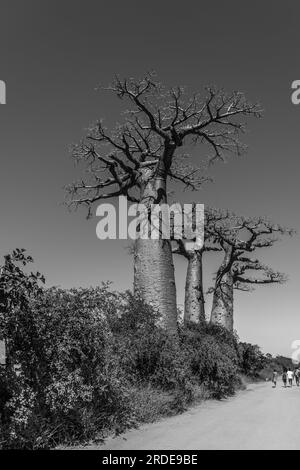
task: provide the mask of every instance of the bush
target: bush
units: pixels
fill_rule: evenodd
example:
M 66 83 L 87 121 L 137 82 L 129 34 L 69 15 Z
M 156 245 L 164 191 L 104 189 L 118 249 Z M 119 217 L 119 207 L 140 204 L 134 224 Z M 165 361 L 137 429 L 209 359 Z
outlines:
M 0 371 L 0 387 L 1 447 L 26 449 L 49 448 L 62 444 L 67 445 L 101 438 L 111 432 L 119 433 L 141 421 L 154 421 L 157 417 L 183 411 L 191 401 L 208 395 L 217 398 L 233 394 L 236 385 L 239 367 L 249 370 L 249 360 L 253 371 L 252 351 L 238 345 L 236 338 L 221 327 L 207 326 L 205 330 L 193 325 L 179 327 L 179 337 L 170 336 L 160 325 L 159 315 L 151 308 L 128 292 L 122 294 L 111 291 L 109 282 L 97 288 L 64 290 L 58 288 L 42 289 L 37 285 L 41 276 L 27 275 L 14 265 L 14 260 L 27 264 L 24 252 L 20 251 L 7 261 L 7 281 L 2 279 L 0 291 L 6 293 L 2 298 L 0 336 L 5 338 L 8 346 L 6 368 Z
M 5 402 L 2 409 L 4 415 L 10 419 L 10 425 L 6 445 L 16 447 L 16 436 L 20 438 L 18 445 L 23 448 L 47 447 L 62 441 L 87 440 L 95 435 L 99 430 L 112 429 L 119 433 L 131 424 L 131 410 L 127 390 L 125 377 L 119 364 L 119 358 L 114 354 L 112 335 L 104 312 L 109 311 L 109 305 L 114 305 L 115 294 L 108 292 L 108 285 L 95 289 L 82 289 L 66 291 L 54 288 L 44 291 L 43 295 L 31 301 L 29 315 L 18 316 L 24 339 L 30 337 L 31 341 L 14 344 L 14 359 L 19 362 L 20 376 L 14 376 L 13 396 Z M 48 429 L 47 438 L 41 443 L 41 431 L 36 424 L 33 415 L 39 417 L 38 421 L 43 423 Z
M 141 384 L 137 386 L 132 386 L 129 388 L 129 392 L 134 416 L 137 422 L 147 423 L 156 421 L 158 419 L 163 416 L 171 416 L 174 412 L 174 395 L 170 392 L 159 389 L 149 383 L 147 384 Z
M 175 397 L 173 404 L 179 410 L 184 409 L 186 404 L 190 401 L 192 387 L 189 374 L 188 363 L 181 349 L 178 341 L 159 326 L 159 318 L 156 312 L 139 299 L 135 298 L 129 293 L 127 293 L 127 302 L 124 307 L 122 315 L 116 323 L 113 330 L 114 336 L 114 350 L 119 357 L 121 366 L 127 378 L 131 383 L 143 386 L 150 384 L 162 390 L 173 392 Z
M 206 385 L 212 397 L 219 398 L 233 394 L 238 382 L 238 365 L 237 344 L 235 338 L 228 331 L 221 327 L 217 326 L 211 327 L 209 324 L 204 331 L 196 326 L 191 325 L 182 329 L 181 335 L 183 346 L 186 351 L 186 357 L 188 357 L 192 376 L 196 379 L 198 383 Z
M 239 345 L 240 366 L 241 372 L 248 376 L 253 377 L 258 377 L 260 373 L 265 366 L 267 362 L 266 356 L 261 352 L 259 346 L 241 342 Z

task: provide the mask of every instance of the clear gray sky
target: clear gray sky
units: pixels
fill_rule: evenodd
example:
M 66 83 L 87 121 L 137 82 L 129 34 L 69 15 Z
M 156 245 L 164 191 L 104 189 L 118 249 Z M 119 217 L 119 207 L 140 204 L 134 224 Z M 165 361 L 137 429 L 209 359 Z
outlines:
M 231 209 L 244 215 L 267 215 L 277 222 L 299 229 L 299 191 L 300 106 L 291 105 L 291 81 L 300 79 L 299 62 L 300 29 L 299 24 L 300 6 L 298 2 L 253 2 L 230 1 L 224 2 L 184 1 L 129 1 L 124 2 L 63 0 L 2 0 L 0 15 L 0 79 L 7 82 L 7 105 L 0 106 L 0 143 L 1 171 L 0 176 L 1 256 L 15 247 L 24 247 L 34 256 L 37 268 L 45 274 L 48 285 L 59 285 L 63 287 L 95 285 L 103 280 L 112 280 L 117 289 L 132 287 L 132 265 L 123 243 L 116 241 L 99 241 L 95 235 L 96 218 L 86 222 L 84 210 L 71 214 L 61 204 L 64 199 L 63 186 L 71 182 L 79 174 L 69 157 L 68 145 L 80 139 L 86 127 L 97 118 L 105 118 L 109 124 L 118 119 L 119 101 L 109 95 L 94 91 L 98 83 L 108 84 L 116 73 L 122 76 L 139 76 L 154 68 L 163 82 L 172 85 L 186 85 L 194 92 L 210 84 L 243 91 L 251 101 L 261 101 L 265 110 L 264 119 L 249 122 L 249 132 L 244 138 L 250 149 L 245 157 L 214 166 L 211 171 L 215 181 L 196 194 L 185 194 L 184 201 L 196 200 L 202 203 Z M 286 286 L 261 288 L 251 294 L 236 294 L 235 326 L 242 340 L 258 343 L 266 351 L 291 355 L 291 341 L 300 338 L 299 285 L 300 263 L 299 236 L 283 242 L 263 257 L 266 261 L 289 275 L 290 281 Z M 176 261 L 178 300 L 182 304 L 185 269 L 184 261 Z M 213 257 L 208 263 L 208 274 L 216 269 L 219 258 Z

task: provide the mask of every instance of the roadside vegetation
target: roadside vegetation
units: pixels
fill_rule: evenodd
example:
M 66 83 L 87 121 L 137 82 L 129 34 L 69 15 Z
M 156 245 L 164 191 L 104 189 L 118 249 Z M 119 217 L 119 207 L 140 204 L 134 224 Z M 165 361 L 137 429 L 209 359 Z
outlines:
M 160 315 L 129 292 L 119 293 L 111 290 L 108 282 L 96 288 L 63 290 L 58 288 L 43 289 L 41 274 L 28 273 L 27 265 L 33 260 L 22 250 L 17 250 L 6 258 L 1 277 L 1 340 L 5 339 L 6 351 L 6 360 L 0 371 L 1 448 L 38 449 L 100 440 L 112 433 L 120 433 L 140 423 L 154 421 L 161 417 L 183 412 L 189 405 L 208 398 L 222 398 L 233 394 L 236 388 L 241 386 L 240 374 L 257 375 L 267 361 L 257 347 L 239 342 L 238 338 L 221 326 L 178 323 L 178 335 L 169 334 L 160 324 Z

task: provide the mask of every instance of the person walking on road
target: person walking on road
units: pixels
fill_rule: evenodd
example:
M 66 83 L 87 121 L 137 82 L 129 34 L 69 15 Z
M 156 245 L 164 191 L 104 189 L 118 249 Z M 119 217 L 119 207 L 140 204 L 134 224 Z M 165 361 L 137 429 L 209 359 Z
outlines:
M 291 369 L 288 369 L 287 374 L 288 383 L 290 387 L 292 387 L 293 377 L 294 374 L 293 373 Z
M 283 369 L 282 380 L 285 388 L 286 388 L 287 382 L 287 373 L 286 369 Z
M 296 385 L 299 386 L 300 375 L 300 371 L 298 367 L 294 372 L 295 382 L 296 380 Z
M 272 381 L 274 385 L 272 386 L 275 388 L 276 388 L 277 382 L 277 378 L 278 374 L 276 370 L 273 371 Z

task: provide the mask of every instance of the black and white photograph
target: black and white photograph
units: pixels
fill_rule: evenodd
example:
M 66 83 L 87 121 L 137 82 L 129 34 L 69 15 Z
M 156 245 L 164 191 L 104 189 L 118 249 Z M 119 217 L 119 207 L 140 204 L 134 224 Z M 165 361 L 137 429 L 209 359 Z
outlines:
M 0 0 L 0 456 L 9 451 L 32 451 L 25 455 L 64 458 L 72 455 L 84 465 L 92 455 L 98 466 L 119 465 L 125 469 L 145 465 L 200 465 L 204 451 L 249 451 L 300 450 L 300 252 L 299 248 L 300 202 L 300 4 L 295 0 L 282 2 L 229 0 L 225 2 L 133 0 L 111 2 L 104 0 Z

